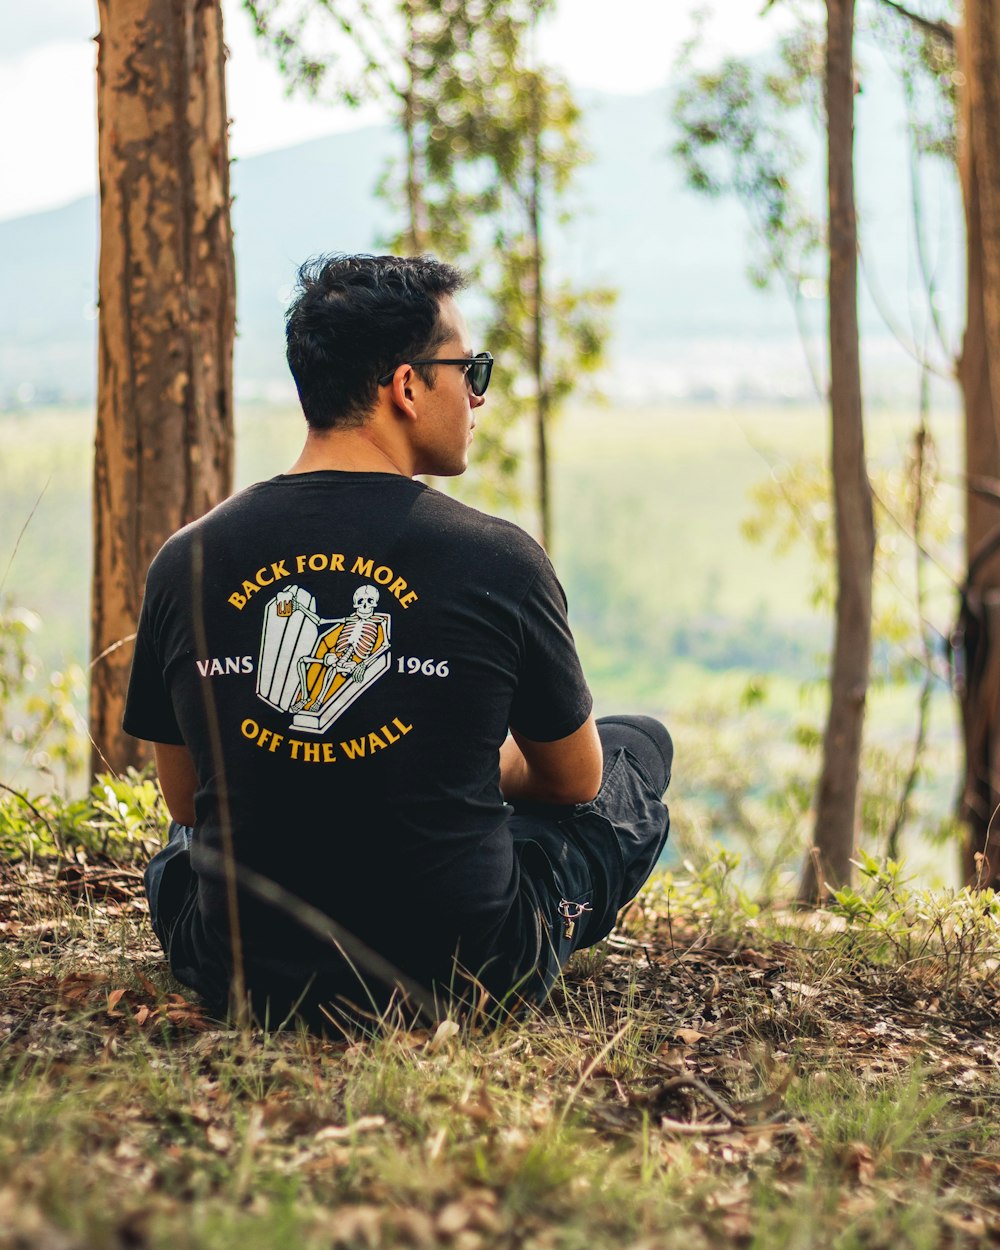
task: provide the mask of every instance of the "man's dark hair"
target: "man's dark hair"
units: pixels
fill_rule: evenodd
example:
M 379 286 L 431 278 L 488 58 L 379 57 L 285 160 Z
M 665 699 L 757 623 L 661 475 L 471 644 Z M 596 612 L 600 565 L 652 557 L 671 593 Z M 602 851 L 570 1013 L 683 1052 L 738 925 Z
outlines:
M 287 359 L 307 422 L 314 429 L 346 428 L 363 424 L 377 402 L 378 379 L 409 359 L 431 357 L 448 336 L 440 320 L 440 300 L 464 287 L 466 279 L 458 269 L 432 258 L 334 254 L 308 260 L 299 271 L 295 297 L 286 315 Z M 433 384 L 433 367 L 416 369 L 429 387 Z

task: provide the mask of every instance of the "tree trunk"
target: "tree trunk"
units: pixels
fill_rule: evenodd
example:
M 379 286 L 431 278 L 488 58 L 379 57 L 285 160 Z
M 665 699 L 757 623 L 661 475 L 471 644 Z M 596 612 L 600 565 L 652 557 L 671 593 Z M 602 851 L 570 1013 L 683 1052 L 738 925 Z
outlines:
M 141 746 L 121 731 L 123 703 L 146 568 L 166 537 L 225 497 L 232 485 L 232 353 L 235 307 L 222 18 L 218 0 L 97 0 L 100 22 L 98 73 L 100 209 L 98 412 L 94 470 L 94 548 L 90 717 L 93 769 L 119 770 L 146 759 Z
M 966 86 L 960 97 L 959 162 L 966 217 L 967 251 L 967 322 L 958 372 L 964 398 L 967 487 L 966 539 L 968 570 L 955 642 L 960 659 L 956 682 L 961 706 L 965 752 L 965 777 L 959 814 L 967 829 L 963 863 L 966 880 L 977 885 L 1000 885 L 1000 847 L 993 817 L 1000 800 L 1000 551 L 991 551 L 991 536 L 1000 537 L 1000 505 L 978 488 L 1000 481 L 1000 413 L 995 397 L 1000 396 L 1000 149 L 1000 13 L 994 0 L 966 0 L 966 28 L 958 33 L 958 52 Z
M 425 216 L 423 202 L 423 189 L 422 165 L 418 132 L 417 79 L 415 59 L 417 37 L 412 6 L 405 5 L 406 39 L 405 62 L 407 74 L 407 85 L 402 97 L 402 119 L 406 151 L 406 177 L 405 181 L 407 208 L 406 253 L 414 257 L 423 253 L 426 246 Z
M 834 650 L 830 682 L 830 706 L 824 739 L 822 768 L 817 794 L 813 850 L 804 871 L 800 894 L 806 899 L 822 898 L 825 885 L 839 886 L 850 880 L 857 816 L 860 757 L 871 649 L 872 576 L 874 533 L 871 492 L 865 464 L 857 308 L 857 238 L 853 167 L 853 111 L 854 105 L 853 46 L 854 0 L 827 0 L 828 32 L 826 59 L 826 94 L 828 133 L 829 325 L 831 384 L 831 431 L 837 562 L 837 596 Z
M 532 118 L 529 214 L 532 284 L 532 365 L 535 399 L 536 484 L 541 543 L 550 554 L 552 549 L 552 530 L 550 472 L 548 449 L 549 396 L 545 373 L 544 302 L 544 259 L 542 233 L 541 184 L 542 180 L 542 132 L 541 85 L 536 73 L 533 85 L 534 92 Z

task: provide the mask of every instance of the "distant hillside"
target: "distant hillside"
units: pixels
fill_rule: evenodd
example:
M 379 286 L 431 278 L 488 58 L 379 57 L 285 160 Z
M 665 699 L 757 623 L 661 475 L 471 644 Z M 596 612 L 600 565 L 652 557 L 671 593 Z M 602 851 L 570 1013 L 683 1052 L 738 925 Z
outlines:
M 673 156 L 666 91 L 635 96 L 589 95 L 584 98 L 586 132 L 595 159 L 579 174 L 573 223 L 549 228 L 554 266 L 577 280 L 609 283 L 621 291 L 615 313 L 610 388 L 618 398 L 808 394 L 809 383 L 787 298 L 782 290 L 758 292 L 745 277 L 749 253 L 745 217 L 736 203 L 707 201 L 686 188 Z M 244 397 L 290 394 L 282 353 L 282 314 L 297 264 L 311 254 L 332 250 L 371 250 L 390 226 L 387 207 L 372 195 L 377 178 L 397 150 L 393 133 L 383 127 L 336 135 L 234 163 L 233 179 L 238 285 L 237 386 Z M 94 391 L 97 206 L 90 198 L 47 212 L 0 224 L 0 407 L 21 403 L 90 400 Z M 908 227 L 909 177 L 905 147 L 898 137 L 902 117 L 889 84 L 874 85 L 860 106 L 858 167 L 870 270 L 895 316 L 909 331 L 914 265 Z M 951 226 L 953 193 L 944 179 L 930 191 L 927 211 L 941 238 L 935 244 L 946 312 L 958 302 L 959 246 Z M 907 367 L 905 357 L 887 345 L 885 323 L 867 298 L 862 311 L 871 342 L 869 377 L 884 375 L 887 385 Z M 823 331 L 821 298 L 807 309 L 816 335 Z

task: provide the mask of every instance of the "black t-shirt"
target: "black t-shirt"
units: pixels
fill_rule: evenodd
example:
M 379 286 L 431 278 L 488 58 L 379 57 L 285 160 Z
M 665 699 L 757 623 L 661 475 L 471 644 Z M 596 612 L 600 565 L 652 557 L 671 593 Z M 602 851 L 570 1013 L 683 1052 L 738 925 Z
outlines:
M 198 877 L 198 900 L 176 931 L 170 957 L 176 968 L 196 970 L 199 987 L 229 979 L 229 935 L 225 889 L 216 869 L 230 828 L 237 861 L 308 901 L 422 983 L 447 976 L 454 953 L 474 973 L 490 960 L 517 972 L 533 944 L 536 922 L 523 898 L 499 783 L 498 750 L 511 726 L 532 741 L 556 741 L 581 727 L 592 704 L 566 619 L 565 597 L 543 550 L 516 526 L 480 513 L 408 478 L 388 474 L 326 471 L 277 477 L 244 490 L 171 538 L 149 568 L 123 726 L 136 737 L 190 748 L 198 776 L 192 862 Z M 252 984 L 300 986 L 313 975 L 328 992 L 344 962 L 333 946 L 307 933 L 286 912 L 241 894 L 239 908 L 246 973 Z

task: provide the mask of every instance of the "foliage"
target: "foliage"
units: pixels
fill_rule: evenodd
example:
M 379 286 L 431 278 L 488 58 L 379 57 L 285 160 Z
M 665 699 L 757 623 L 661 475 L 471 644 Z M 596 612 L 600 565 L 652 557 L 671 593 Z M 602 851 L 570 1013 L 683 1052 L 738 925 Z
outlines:
M 696 924 L 702 933 L 716 939 L 737 939 L 745 936 L 748 924 L 760 914 L 760 905 L 740 881 L 741 855 L 716 844 L 711 853 L 702 857 L 698 866 L 685 860 L 683 876 L 667 871 L 656 875 L 643 892 L 637 920 L 640 926 L 654 916 L 663 916 L 669 928 L 673 915 L 683 916 L 687 924 Z
M 755 683 L 746 691 L 739 710 L 704 699 L 695 716 L 674 713 L 670 728 L 683 748 L 683 767 L 679 767 L 668 796 L 677 842 L 683 847 L 684 866 L 698 885 L 703 900 L 730 883 L 757 900 L 769 900 L 789 892 L 788 871 L 807 845 L 813 769 L 812 752 L 781 741 L 760 683 Z
M 929 561 L 936 566 L 938 600 L 946 593 L 943 610 L 951 614 L 950 594 L 955 580 L 947 571 L 952 540 L 951 517 L 940 487 L 939 470 L 933 450 L 923 462 L 923 481 L 918 485 L 913 457 L 903 464 L 873 474 L 876 533 L 873 629 L 875 678 L 890 682 L 911 681 L 922 669 L 921 636 L 924 631 L 943 641 L 948 627 L 948 617 L 935 624 L 922 619 L 914 585 L 915 561 Z M 832 609 L 834 598 L 834 539 L 831 485 L 825 466 L 813 458 L 774 467 L 770 476 L 750 490 L 752 509 L 740 528 L 750 542 L 768 543 L 779 557 L 804 544 L 810 554 L 812 573 L 809 601 L 817 608 Z M 914 532 L 919 523 L 926 550 L 915 549 Z M 922 512 L 919 518 L 914 515 L 919 490 Z
M 495 370 L 499 400 L 507 423 L 531 414 L 536 432 L 535 470 L 540 532 L 546 544 L 552 543 L 551 490 L 546 444 L 550 425 L 569 396 L 602 366 L 615 292 L 608 286 L 577 287 L 565 280 L 554 281 L 547 259 L 546 231 L 557 220 L 563 223 L 570 217 L 564 204 L 576 169 L 588 158 L 579 133 L 580 113 L 565 83 L 543 68 L 512 66 L 509 107 L 492 121 L 484 147 L 492 154 L 499 193 L 497 210 L 489 224 L 493 237 L 478 263 L 492 306 L 487 336 L 497 359 Z
M 70 783 L 82 773 L 88 740 L 86 726 L 81 710 L 85 697 L 85 677 L 80 665 L 71 662 L 62 669 L 49 672 L 40 683 L 44 669 L 31 643 L 42 624 L 37 614 L 14 605 L 8 600 L 0 602 L 0 758 L 16 771 L 22 766 L 57 783 Z
M 821 224 L 796 188 L 796 176 L 805 164 L 805 152 L 790 120 L 813 98 L 822 74 L 823 34 L 813 23 L 805 23 L 794 34 L 779 41 L 774 60 L 763 65 L 727 57 L 717 69 L 692 72 L 677 92 L 673 113 L 682 133 L 673 150 L 680 160 L 690 186 L 710 196 L 735 195 L 747 211 L 760 253 L 749 274 L 755 285 L 764 286 L 773 275 L 784 280 L 797 301 L 803 283 L 814 277 L 822 240 Z
M 948 682 L 942 659 L 955 583 L 946 570 L 951 529 L 941 492 L 936 448 L 926 423 L 926 413 L 913 440 L 911 454 L 901 467 L 876 473 L 872 481 L 876 517 L 872 633 L 872 686 L 919 686 L 916 730 L 912 746 L 887 748 L 872 740 L 865 745 L 862 762 L 861 834 L 897 856 L 901 832 L 911 813 L 912 792 L 927 771 L 924 760 L 929 729 L 932 688 Z M 741 526 L 750 542 L 769 542 L 779 556 L 803 544 L 810 550 L 812 574 L 811 603 L 832 611 L 835 597 L 833 512 L 829 477 L 820 462 L 802 460 L 773 470 L 771 476 L 751 490 L 754 510 Z M 928 616 L 943 612 L 949 614 L 936 622 Z
M 806 346 L 802 299 L 824 289 L 825 279 L 820 269 L 824 231 L 822 216 L 803 189 L 809 169 L 804 139 L 810 128 L 822 128 L 822 89 L 825 43 L 821 5 L 785 0 L 797 21 L 791 32 L 778 39 L 771 54 L 745 59 L 731 57 L 709 70 L 692 68 L 700 47 L 698 34 L 685 47 L 679 65 L 682 76 L 672 111 L 682 133 L 673 150 L 693 188 L 711 196 L 732 195 L 745 207 L 758 253 L 749 270 L 752 281 L 763 286 L 776 276 L 788 289 Z M 954 41 L 955 6 L 948 0 L 929 0 L 901 6 L 890 0 L 869 0 L 858 8 L 858 42 L 889 61 L 898 75 L 906 104 L 913 160 L 913 206 L 917 257 L 939 339 L 945 341 L 933 295 L 935 279 L 926 251 L 917 165 L 926 158 L 954 163 L 957 153 L 957 85 L 959 80 Z M 858 92 L 864 91 L 865 59 L 857 57 Z M 826 393 L 817 367 L 809 360 L 819 394 Z M 866 250 L 862 221 L 862 259 Z
M 957 159 L 958 90 L 961 78 L 953 32 L 960 18 L 958 7 L 950 0 L 926 0 L 916 5 L 907 5 L 908 13 L 884 0 L 866 6 L 866 27 L 884 53 L 892 59 L 904 89 L 914 150 L 919 157 L 935 157 L 953 164 Z
M 291 85 L 357 102 L 365 98 L 389 100 L 403 143 L 403 160 L 390 162 L 377 190 L 399 211 L 400 229 L 385 242 L 389 250 L 407 253 L 432 252 L 467 268 L 485 289 L 489 346 L 497 358 L 492 395 L 501 399 L 473 443 L 473 487 L 493 500 L 514 498 L 521 447 L 512 435 L 521 417 L 533 410 L 542 425 L 586 375 L 601 366 L 612 294 L 607 288 L 579 289 L 551 277 L 541 239 L 542 217 L 567 219 L 565 199 L 574 170 L 586 156 L 579 135 L 579 112 L 566 85 L 548 69 L 532 63 L 529 46 L 537 19 L 553 6 L 549 0 L 285 0 L 243 0 L 259 36 L 268 41 Z M 339 32 L 344 52 L 318 55 L 305 51 L 324 24 Z M 544 458 L 537 473 L 548 479 Z
M 130 768 L 122 778 L 99 774 L 86 797 L 72 800 L 51 793 L 29 796 L 5 787 L 0 790 L 0 861 L 12 863 L 50 858 L 68 859 L 113 858 L 119 862 L 146 862 L 159 847 L 169 819 L 158 784 L 145 772 Z
M 861 889 L 847 888 L 834 890 L 832 911 L 846 920 L 850 926 L 885 946 L 891 959 L 910 966 L 922 961 L 931 962 L 940 970 L 940 981 L 946 991 L 959 987 L 975 969 L 985 973 L 985 982 L 992 983 L 1000 966 L 1000 894 L 991 889 L 948 891 L 911 889 L 902 862 L 891 859 L 879 860 L 862 850 L 857 866 L 863 879 Z

